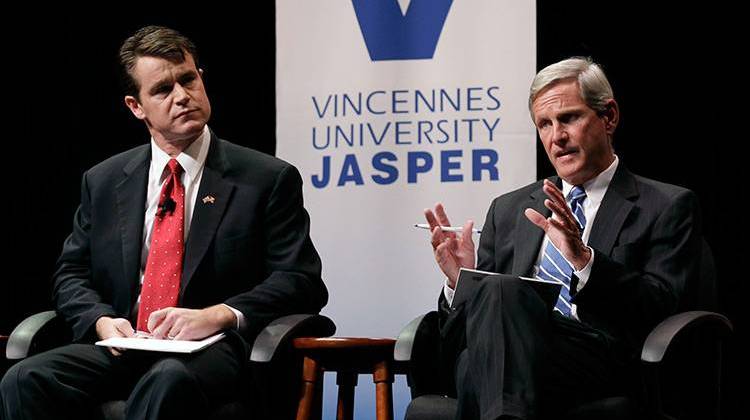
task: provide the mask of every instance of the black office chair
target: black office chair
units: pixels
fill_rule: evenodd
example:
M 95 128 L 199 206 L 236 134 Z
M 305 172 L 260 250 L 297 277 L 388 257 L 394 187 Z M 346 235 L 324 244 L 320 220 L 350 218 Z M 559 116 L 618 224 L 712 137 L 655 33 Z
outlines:
M 302 359 L 292 350 L 291 339 L 299 337 L 327 337 L 333 335 L 336 329 L 335 324 L 326 316 L 307 314 L 296 314 L 279 318 L 273 321 L 260 332 L 252 346 L 249 363 L 248 393 L 247 398 L 220 406 L 211 415 L 210 419 L 294 419 L 297 401 L 301 383 L 299 376 Z M 28 317 L 17 326 L 8 338 L 5 357 L 12 362 L 71 341 L 71 331 L 60 317 L 53 311 L 46 311 Z M 115 420 L 124 419 L 125 401 L 109 401 L 101 405 L 101 419 L 106 420 Z
M 646 339 L 640 355 L 644 381 L 643 394 L 639 399 L 623 395 L 590 402 L 560 415 L 559 419 L 582 420 L 606 419 L 610 420 L 661 419 L 720 419 L 720 397 L 721 343 L 732 331 L 732 323 L 722 315 L 704 310 L 680 312 L 668 318 L 654 328 Z M 440 356 L 437 351 L 440 338 L 437 312 L 432 311 L 411 321 L 400 333 L 394 351 L 394 359 L 408 366 L 408 381 L 413 399 L 407 409 L 405 420 L 454 420 L 457 408 L 457 400 L 449 395 L 454 385 L 441 366 Z M 713 308 L 715 295 L 715 273 L 713 259 L 708 243 L 703 242 L 700 282 L 685 292 L 690 298 L 683 304 L 683 308 L 704 309 Z

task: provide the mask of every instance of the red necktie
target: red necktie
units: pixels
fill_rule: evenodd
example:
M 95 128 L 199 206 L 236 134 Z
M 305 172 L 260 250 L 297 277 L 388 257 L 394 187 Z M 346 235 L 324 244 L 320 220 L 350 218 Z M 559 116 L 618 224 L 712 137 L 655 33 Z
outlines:
M 177 305 L 182 273 L 184 242 L 184 187 L 180 180 L 182 168 L 175 159 L 171 159 L 167 166 L 170 172 L 162 188 L 159 200 L 159 206 L 154 220 L 151 238 L 151 242 L 141 291 L 137 325 L 137 331 L 148 331 L 147 325 L 150 314 L 157 310 Z

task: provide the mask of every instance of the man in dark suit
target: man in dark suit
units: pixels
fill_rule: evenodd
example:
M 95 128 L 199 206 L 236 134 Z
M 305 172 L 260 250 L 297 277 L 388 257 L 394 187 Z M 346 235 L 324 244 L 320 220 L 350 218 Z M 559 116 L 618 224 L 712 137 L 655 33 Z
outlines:
M 455 383 L 461 419 L 534 418 L 561 415 L 581 403 L 627 392 L 638 379 L 632 367 L 649 330 L 677 309 L 687 285 L 695 280 L 700 252 L 700 210 L 695 195 L 686 189 L 637 176 L 628 171 L 613 152 L 612 137 L 619 120 L 619 110 L 608 81 L 599 66 L 584 58 L 571 58 L 551 65 L 539 72 L 532 83 L 529 100 L 530 111 L 545 150 L 558 175 L 496 198 L 491 204 L 480 239 L 477 265 L 471 236 L 472 222 L 468 220 L 460 234 L 444 232 L 439 227 L 451 225 L 442 205 L 424 212 L 432 228 L 432 244 L 438 264 L 448 278 L 439 300 L 442 354 L 448 364 L 455 363 Z M 480 270 L 545 279 L 563 285 L 554 310 L 548 307 L 526 280 L 484 280 L 470 301 L 454 309 L 450 306 L 460 267 L 476 268 Z
M 72 234 L 66 239 L 55 275 L 53 296 L 57 311 L 71 325 L 75 343 L 24 360 L 13 367 L 3 379 L 1 389 L 3 419 L 87 418 L 99 401 L 127 397 L 127 418 L 206 418 L 211 407 L 237 398 L 243 387 L 240 382 L 247 359 L 247 345 L 274 318 L 293 313 L 317 313 L 327 301 L 327 291 L 321 279 L 321 263 L 309 236 L 309 218 L 303 207 L 300 173 L 286 162 L 219 139 L 206 127 L 211 111 L 193 43 L 173 29 L 152 26 L 141 29 L 123 43 L 120 53 L 126 84 L 125 103 L 135 116 L 146 123 L 152 142 L 117 155 L 91 168 L 83 176 L 80 205 L 76 213 Z M 136 329 L 158 338 L 194 340 L 224 331 L 227 337 L 200 352 L 187 355 L 119 350 L 93 346 L 95 340 L 136 335 Z

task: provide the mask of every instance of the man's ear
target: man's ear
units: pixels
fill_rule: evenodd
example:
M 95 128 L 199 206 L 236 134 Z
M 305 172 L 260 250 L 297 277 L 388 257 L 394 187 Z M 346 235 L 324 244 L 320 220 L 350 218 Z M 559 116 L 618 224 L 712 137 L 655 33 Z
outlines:
M 141 106 L 137 99 L 130 95 L 124 96 L 125 105 L 128 107 L 135 117 L 141 120 L 145 119 L 145 115 Z
M 604 122 L 607 133 L 611 135 L 613 134 L 619 122 L 619 107 L 617 103 L 614 99 L 610 99 L 605 106 L 605 110 L 601 112 L 601 116 Z

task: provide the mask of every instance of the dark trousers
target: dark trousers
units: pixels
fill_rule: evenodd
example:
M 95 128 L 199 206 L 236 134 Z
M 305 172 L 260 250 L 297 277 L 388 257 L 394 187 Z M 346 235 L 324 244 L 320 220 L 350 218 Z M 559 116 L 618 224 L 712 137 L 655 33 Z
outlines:
M 473 299 L 466 304 L 465 322 L 466 348 L 460 352 L 456 365 L 456 384 L 459 404 L 458 419 L 496 419 L 504 415 L 524 419 L 559 418 L 572 408 L 586 402 L 621 393 L 626 385 L 627 352 L 612 338 L 574 319 L 565 317 L 556 312 L 552 313 L 534 289 L 525 281 L 489 277 L 484 279 Z
M 186 355 L 128 350 L 118 357 L 114 356 L 105 348 L 87 344 L 70 344 L 28 358 L 11 367 L 0 383 L 0 399 L 2 419 L 80 419 L 95 418 L 100 402 L 126 399 L 126 419 L 206 418 L 213 407 L 238 398 L 246 365 L 246 346 L 238 335 L 231 333 L 223 339 L 200 352 Z

